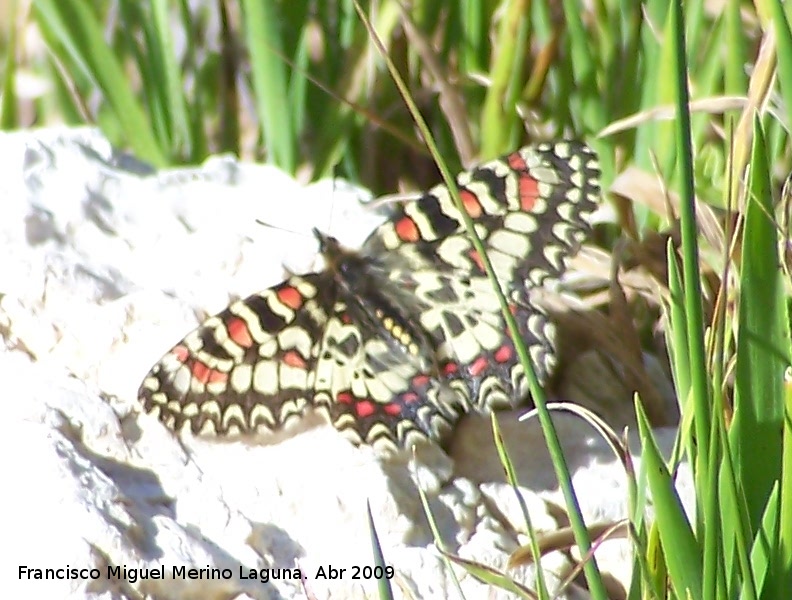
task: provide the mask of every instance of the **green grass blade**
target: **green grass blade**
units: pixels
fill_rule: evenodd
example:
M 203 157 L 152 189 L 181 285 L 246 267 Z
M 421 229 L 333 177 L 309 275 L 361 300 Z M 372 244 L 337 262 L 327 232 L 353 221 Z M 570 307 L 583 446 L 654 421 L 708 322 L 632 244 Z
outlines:
M 776 36 L 777 44 L 777 70 L 778 68 L 777 79 L 785 106 L 792 106 L 792 33 L 787 17 L 784 12 L 784 5 L 781 0 L 770 0 L 768 4 L 771 11 L 773 24 Z
M 166 165 L 166 159 L 152 132 L 150 124 L 130 85 L 128 78 L 116 56 L 108 50 L 101 25 L 97 20 L 89 4 L 79 0 L 39 0 L 33 4 L 33 11 L 50 47 L 91 79 L 101 92 L 114 114 L 130 146 L 140 157 L 157 166 Z
M 283 46 L 278 26 L 281 20 L 277 3 L 268 1 L 254 0 L 242 0 L 244 15 L 243 23 L 245 39 L 250 53 L 252 83 L 268 162 L 276 165 L 290 173 L 294 172 L 297 163 L 295 145 L 296 137 L 291 127 L 290 107 L 288 103 L 288 91 L 286 68 L 282 59 Z
M 675 104 L 673 96 L 674 86 L 659 84 L 675 80 L 676 75 L 672 70 L 675 64 L 674 55 L 675 47 L 673 43 L 660 44 L 654 37 L 645 34 L 643 53 L 646 58 L 646 81 L 642 87 L 641 110 L 649 110 L 658 105 L 664 106 Z M 653 120 L 639 129 L 636 135 L 636 158 L 641 166 L 648 170 L 653 170 L 652 157 L 656 157 L 660 172 L 668 179 L 672 177 L 674 170 L 675 151 L 673 123 L 659 122 Z M 673 23 L 668 18 L 663 36 L 666 41 L 673 38 Z
M 749 184 L 747 188 L 747 199 L 741 280 L 740 321 L 737 343 L 734 414 L 730 438 L 737 478 L 745 495 L 749 531 L 754 535 L 760 528 L 770 494 L 781 472 L 784 417 L 784 373 L 789 363 L 789 329 L 786 302 L 777 251 L 776 227 L 772 217 L 773 213 L 770 173 L 763 129 L 757 119 L 755 125 Z M 779 589 L 779 581 L 770 581 L 771 589 Z
M 728 0 L 725 4 L 726 37 L 720 45 L 726 49 L 728 53 L 726 60 L 722 60 L 724 67 L 724 93 L 729 94 L 741 94 L 747 89 L 747 77 L 743 66 L 746 62 L 745 37 L 742 23 L 741 4 L 738 0 Z
M 681 0 L 675 0 L 671 6 L 669 34 L 674 51 L 673 56 L 677 114 L 677 149 L 679 160 L 681 190 L 680 224 L 682 243 L 684 295 L 688 350 L 691 367 L 692 406 L 694 413 L 694 427 L 697 447 L 705 451 L 709 448 L 710 398 L 703 337 L 704 327 L 703 320 L 702 293 L 699 268 L 699 255 L 695 209 L 694 179 L 691 140 L 691 131 L 687 82 L 687 64 L 685 52 L 684 27 Z M 708 481 L 706 456 L 701 458 L 690 443 L 688 449 L 694 468 L 694 476 L 697 483 L 697 498 L 704 499 L 707 490 L 702 489 L 703 482 Z
M 510 576 L 486 565 L 470 560 L 445 552 L 443 552 L 443 556 L 449 560 L 461 566 L 471 575 L 480 581 L 491 586 L 495 586 L 507 591 L 518 598 L 523 598 L 527 600 L 536 600 L 537 596 L 528 588 L 518 583 Z
M 366 506 L 370 537 L 374 559 L 374 565 L 382 569 L 383 574 L 388 567 L 384 557 L 371 510 L 370 502 L 367 500 Z M 394 597 L 392 588 L 390 584 L 390 578 L 386 577 L 381 577 L 377 579 L 379 597 L 383 600 L 393 600 Z
M 788 587 L 772 587 L 774 584 L 771 575 L 775 560 L 778 555 L 776 550 L 779 531 L 780 508 L 778 487 L 774 486 L 768 499 L 768 503 L 762 517 L 761 524 L 751 547 L 750 562 L 745 569 L 740 598 L 750 599 L 759 597 L 758 592 L 762 590 L 762 598 L 780 598 L 788 591 Z
M 167 0 L 155 0 L 148 3 L 139 3 L 127 1 L 119 3 L 120 17 L 125 26 L 119 33 L 132 54 L 139 73 L 149 119 L 159 145 L 174 163 L 198 159 L 195 154 L 184 88 L 173 39 L 171 19 L 176 19 Z
M 740 328 L 738 332 L 734 422 L 731 430 L 736 466 L 746 492 L 752 529 L 758 525 L 774 480 L 780 471 L 781 457 L 780 433 L 783 426 L 783 373 L 789 362 L 789 331 L 776 242 L 769 168 L 761 125 L 757 122 L 755 127 L 743 245 L 743 268 L 741 276 Z
M 538 564 L 541 556 L 538 538 L 523 497 L 519 489 L 519 484 L 514 466 L 507 450 L 496 415 L 493 411 L 490 416 L 496 449 L 505 472 L 507 481 L 512 488 L 514 492 L 524 518 L 530 542 L 531 552 Z M 536 589 L 538 596 L 541 600 L 548 600 L 550 596 L 547 589 L 543 569 L 536 568 Z
M 749 555 L 750 541 L 751 537 L 748 528 L 747 510 L 744 496 L 737 483 L 733 460 L 727 446 L 728 441 L 724 436 L 720 438 L 723 448 L 721 455 L 723 460 L 719 474 L 719 480 L 721 504 L 720 508 L 721 520 L 720 526 L 723 532 L 723 540 L 720 545 L 724 559 L 724 567 L 727 573 L 740 573 L 743 581 L 741 597 L 744 600 L 753 600 L 758 597 L 754 571 L 751 566 Z M 722 436 L 723 426 L 723 414 L 719 411 L 714 414 L 719 421 L 720 429 L 717 436 Z
M 487 3 L 481 0 L 473 0 L 460 4 L 460 30 L 466 34 L 466 42 L 463 46 L 460 58 L 462 72 L 477 72 L 485 69 L 486 42 L 488 33 L 487 28 L 490 15 L 485 13 Z
M 726 585 L 724 578 L 724 562 L 722 544 L 728 544 L 730 538 L 726 538 L 722 533 L 723 523 L 717 518 L 723 511 L 721 507 L 722 502 L 719 483 L 719 467 L 721 463 L 720 442 L 723 431 L 717 427 L 717 419 L 713 419 L 712 425 L 710 429 L 710 447 L 704 449 L 707 462 L 706 478 L 704 487 L 707 491 L 706 495 L 697 497 L 697 501 L 703 504 L 703 511 L 705 522 L 702 527 L 703 533 L 703 580 L 702 598 L 713 599 L 724 597 Z
M 781 589 L 792 589 L 792 373 L 787 369 L 784 383 L 785 395 L 784 425 L 782 438 L 783 450 L 781 487 L 780 492 L 780 514 L 778 568 Z
M 652 434 L 650 426 L 640 403 L 635 403 L 639 431 L 642 442 L 642 470 L 646 471 L 656 513 L 656 522 L 665 557 L 665 561 L 674 589 L 680 598 L 702 598 L 702 554 L 686 516 L 680 499 L 674 487 L 672 478 L 663 460 Z
M 16 2 L 12 0 L 9 15 L 8 42 L 6 50 L 5 71 L 3 78 L 0 102 L 0 129 L 7 130 L 14 128 L 18 126 L 16 86 L 16 67 L 17 37 L 15 25 L 16 21 Z
M 504 16 L 500 24 L 495 52 L 495 58 L 490 70 L 492 80 L 487 92 L 483 108 L 481 126 L 483 133 L 480 158 L 488 159 L 501 154 L 513 139 L 514 107 L 518 86 L 515 80 L 522 68 L 527 54 L 526 49 L 530 31 L 530 21 L 526 7 L 527 0 L 509 0 L 504 7 Z
M 571 59 L 570 65 L 574 74 L 575 85 L 585 90 L 586 94 L 580 97 L 582 114 L 579 119 L 590 130 L 598 131 L 608 123 L 597 94 L 596 76 L 598 68 L 596 61 L 597 54 L 591 51 L 591 44 L 590 35 L 586 30 L 583 24 L 581 6 L 579 0 L 563 0 L 563 5 Z
M 686 405 L 689 396 L 691 384 L 690 362 L 688 348 L 683 285 L 676 252 L 670 241 L 667 248 L 667 255 L 669 291 L 669 297 L 665 305 L 665 310 L 670 326 L 666 329 L 667 344 L 681 414 L 688 412 Z
M 170 130 L 169 141 L 172 154 L 178 152 L 185 157 L 193 157 L 194 149 L 186 100 L 184 94 L 184 83 L 178 66 L 171 25 L 169 8 L 172 3 L 167 0 L 151 0 L 151 6 L 153 19 L 150 36 L 151 46 L 149 50 L 156 67 L 158 86 Z
M 459 598 L 464 598 L 460 583 L 456 573 L 453 568 L 452 562 L 443 542 L 438 525 L 431 510 L 430 504 L 426 494 L 420 484 L 420 480 L 414 468 L 412 468 L 412 473 L 417 489 L 424 513 L 433 535 L 434 543 L 438 550 L 448 570 L 450 578 L 453 582 Z M 410 467 L 414 467 L 415 456 Z

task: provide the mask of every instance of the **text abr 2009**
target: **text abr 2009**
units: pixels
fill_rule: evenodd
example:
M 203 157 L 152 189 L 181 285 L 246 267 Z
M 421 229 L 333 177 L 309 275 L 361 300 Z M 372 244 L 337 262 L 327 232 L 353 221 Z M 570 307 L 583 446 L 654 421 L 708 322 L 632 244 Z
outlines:
M 365 566 L 361 567 L 355 566 L 352 569 L 352 579 L 392 579 L 395 573 L 394 571 L 394 567 L 390 566 L 383 567 L 381 566 Z

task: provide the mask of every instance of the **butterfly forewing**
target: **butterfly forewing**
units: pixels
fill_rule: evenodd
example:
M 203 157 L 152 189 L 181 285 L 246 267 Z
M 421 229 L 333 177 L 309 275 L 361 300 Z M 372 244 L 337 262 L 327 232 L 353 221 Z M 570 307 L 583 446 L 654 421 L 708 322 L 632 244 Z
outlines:
M 146 377 L 139 393 L 143 404 L 172 429 L 220 435 L 277 429 L 312 405 L 325 413 L 332 424 L 354 441 L 391 449 L 427 439 L 441 442 L 462 411 L 518 404 L 527 394 L 525 379 L 491 284 L 446 186 L 437 186 L 416 200 L 398 206 L 390 219 L 371 234 L 359 254 L 342 249 L 334 239 L 318 235 L 329 268 L 321 273 L 292 277 L 280 285 L 235 303 L 203 324 L 167 354 Z M 554 326 L 531 298 L 531 291 L 562 274 L 566 258 L 578 248 L 588 229 L 587 219 L 599 193 L 597 159 L 589 148 L 575 141 L 527 147 L 457 177 L 463 208 L 472 219 L 542 382 L 555 365 Z

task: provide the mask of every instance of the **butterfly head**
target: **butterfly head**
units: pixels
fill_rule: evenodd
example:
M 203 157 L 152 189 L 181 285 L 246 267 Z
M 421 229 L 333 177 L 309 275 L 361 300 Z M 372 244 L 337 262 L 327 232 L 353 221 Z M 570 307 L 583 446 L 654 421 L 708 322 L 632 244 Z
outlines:
M 319 252 L 323 256 L 327 269 L 337 275 L 341 275 L 343 279 L 350 271 L 350 267 L 354 265 L 361 266 L 361 257 L 356 253 L 345 248 L 339 243 L 337 239 L 314 228 L 313 232 L 319 243 Z M 354 273 L 361 269 L 351 268 Z

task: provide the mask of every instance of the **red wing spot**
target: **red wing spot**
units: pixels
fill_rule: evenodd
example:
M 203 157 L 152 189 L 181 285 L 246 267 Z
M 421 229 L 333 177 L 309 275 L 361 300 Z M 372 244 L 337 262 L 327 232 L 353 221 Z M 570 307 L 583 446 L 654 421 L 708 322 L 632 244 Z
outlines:
M 520 177 L 519 184 L 520 205 L 523 211 L 528 212 L 533 211 L 537 198 L 539 197 L 538 182 L 532 177 L 528 175 L 524 175 Z
M 285 305 L 294 310 L 298 310 L 302 306 L 304 299 L 301 293 L 295 288 L 291 286 L 287 286 L 280 289 L 276 292 L 279 300 Z
M 516 152 L 508 156 L 508 162 L 511 168 L 517 172 L 519 179 L 518 184 L 521 209 L 526 212 L 531 212 L 535 205 L 536 200 L 539 196 L 538 183 L 534 178 L 530 176 L 528 167 L 524 159 L 520 154 Z
M 358 416 L 362 418 L 369 417 L 375 412 L 375 408 L 374 403 L 368 400 L 358 401 L 355 407 Z
M 508 306 L 510 313 L 514 316 L 516 316 L 518 311 L 518 309 L 516 305 L 512 303 L 511 302 Z
M 414 377 L 411 384 L 415 387 L 423 387 L 428 384 L 430 379 L 428 375 L 422 374 Z
M 443 366 L 442 371 L 444 375 L 451 375 L 457 372 L 458 370 L 458 366 L 456 363 L 450 362 L 448 363 L 447 363 Z
M 402 395 L 402 399 L 404 403 L 410 404 L 411 403 L 416 402 L 420 399 L 419 395 L 414 392 L 407 392 Z
M 251 348 L 254 344 L 247 324 L 243 319 L 235 317 L 228 320 L 226 323 L 229 338 L 242 348 Z
M 348 404 L 352 404 L 354 399 L 351 393 L 347 392 L 342 392 L 337 395 L 336 399 L 339 403 Z
M 508 165 L 514 170 L 518 172 L 528 172 L 528 167 L 524 159 L 519 152 L 514 152 L 507 157 Z
M 420 240 L 420 235 L 416 224 L 413 219 L 405 216 L 396 223 L 394 227 L 397 235 L 402 241 L 409 242 L 416 242 Z
M 171 350 L 171 354 L 180 362 L 185 363 L 190 356 L 190 352 L 188 348 L 182 345 L 177 345 Z
M 348 313 L 344 313 L 340 315 L 341 321 L 345 324 L 351 324 L 351 319 Z
M 195 361 L 192 366 L 191 370 L 193 377 L 201 383 L 205 384 L 209 381 L 210 375 L 212 371 L 205 363 L 199 361 Z
M 208 383 L 223 383 L 227 382 L 228 378 L 228 374 L 215 369 L 211 369 L 209 373 Z
M 468 253 L 468 255 L 471 261 L 477 266 L 480 271 L 484 271 L 484 267 L 482 259 L 477 250 L 473 249 Z
M 478 198 L 475 194 L 463 188 L 460 192 L 460 198 L 465 209 L 472 219 L 477 219 L 482 215 L 483 211 L 482 207 Z
M 494 357 L 497 363 L 505 363 L 511 360 L 513 356 L 512 349 L 507 345 L 503 345 L 495 352 Z
M 384 405 L 383 409 L 384 412 L 391 416 L 397 416 L 401 414 L 401 407 L 396 403 L 392 402 Z
M 307 365 L 304 359 L 297 351 L 292 350 L 285 353 L 282 358 L 282 362 L 287 365 L 295 368 L 302 369 L 307 369 Z
M 482 356 L 475 360 L 468 368 L 470 375 L 474 377 L 478 377 L 486 369 L 488 365 L 488 361 L 486 357 Z

